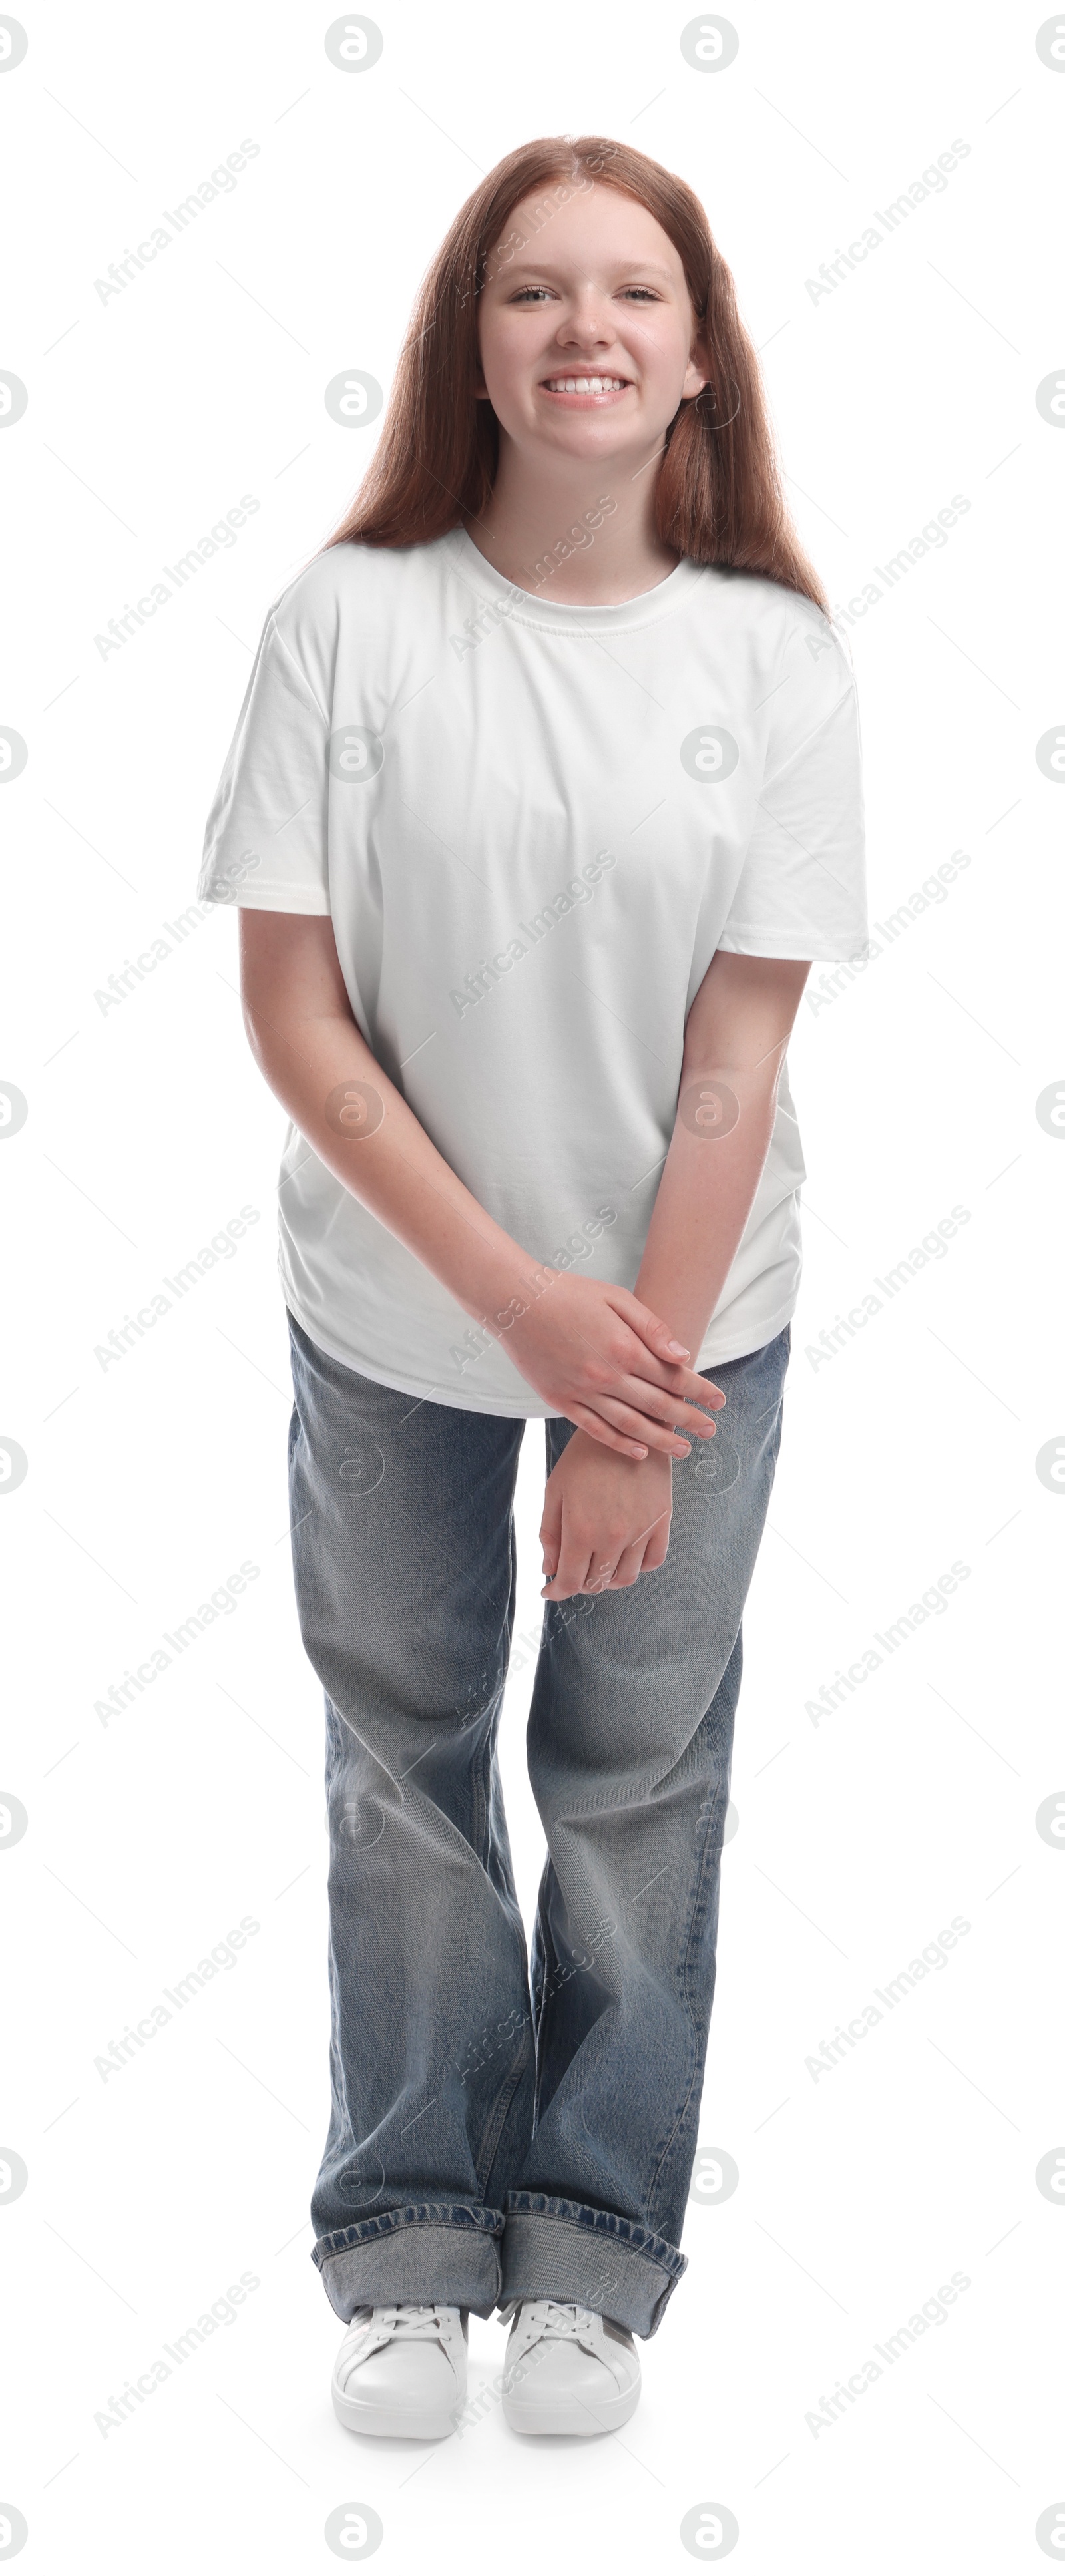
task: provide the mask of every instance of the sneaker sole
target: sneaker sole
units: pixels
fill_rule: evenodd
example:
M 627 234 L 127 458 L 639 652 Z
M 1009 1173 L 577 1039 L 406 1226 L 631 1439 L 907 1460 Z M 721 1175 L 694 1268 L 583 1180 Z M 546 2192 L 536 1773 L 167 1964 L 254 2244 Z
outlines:
M 334 2384 L 332 2388 L 333 2407 L 339 2421 L 348 2430 L 367 2435 L 428 2440 L 443 2439 L 454 2432 L 463 2405 L 457 2402 L 453 2414 L 378 2406 L 345 2395 Z
M 641 2392 L 641 2384 L 638 2380 L 631 2388 L 595 2405 L 560 2400 L 538 2404 L 527 2402 L 523 2405 L 517 2397 L 504 2394 L 502 2404 L 503 2417 L 511 2430 L 526 2435 L 591 2437 L 610 2433 L 629 2420 L 636 2408 Z

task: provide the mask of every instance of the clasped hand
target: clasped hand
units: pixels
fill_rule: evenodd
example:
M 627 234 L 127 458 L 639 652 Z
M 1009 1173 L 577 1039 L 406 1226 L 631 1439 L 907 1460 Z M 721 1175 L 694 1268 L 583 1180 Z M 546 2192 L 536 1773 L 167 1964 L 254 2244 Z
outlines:
M 725 1394 L 697 1372 L 669 1326 L 630 1292 L 615 1285 L 553 1271 L 539 1273 L 534 1291 L 513 1299 L 510 1324 L 496 1323 L 516 1366 L 555 1412 L 574 1423 L 575 1433 L 547 1483 L 541 1538 L 544 1551 L 545 1598 L 560 1600 L 576 1592 L 623 1588 L 662 1563 L 668 1550 L 673 1459 L 690 1455 L 690 1435 L 708 1441 L 716 1428 L 701 1408 L 722 1409 Z

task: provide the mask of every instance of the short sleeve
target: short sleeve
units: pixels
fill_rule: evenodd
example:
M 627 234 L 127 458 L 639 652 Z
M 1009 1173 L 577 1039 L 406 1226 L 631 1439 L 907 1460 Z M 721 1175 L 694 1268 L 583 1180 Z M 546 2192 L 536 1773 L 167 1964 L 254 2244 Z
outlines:
M 199 901 L 322 916 L 330 912 L 328 853 L 328 721 L 308 681 L 279 632 L 273 610 L 265 626 L 234 735 L 207 822 L 197 894 Z
M 771 698 L 764 774 L 756 799 L 753 829 L 719 946 L 732 953 L 841 962 L 860 954 L 868 944 L 860 727 L 853 676 L 840 639 L 823 616 L 804 612 L 790 623 L 781 665 Z

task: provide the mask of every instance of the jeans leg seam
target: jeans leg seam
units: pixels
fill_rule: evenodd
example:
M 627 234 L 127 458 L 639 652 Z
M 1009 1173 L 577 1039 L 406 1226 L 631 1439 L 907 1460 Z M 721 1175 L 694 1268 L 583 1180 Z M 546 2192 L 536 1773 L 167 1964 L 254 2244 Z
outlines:
M 544 1972 L 537 2005 L 534 2000 L 533 2036 L 535 2061 L 533 2124 L 534 2132 L 539 2123 L 542 2106 L 543 2046 L 548 2009 L 551 1998 L 551 1985 L 559 1964 L 558 1955 L 548 1919 L 546 1906 L 538 1899 L 540 1942 Z M 544 1875 L 554 1868 L 549 1849 L 544 1867 Z
M 693 1938 L 706 1874 L 706 1860 L 712 1822 L 717 1802 L 716 1798 L 710 1805 L 697 1871 L 694 1896 L 688 1928 L 683 1967 L 685 2005 L 691 2026 L 693 2045 L 692 2065 L 685 2096 L 675 2116 L 670 2133 L 659 2156 L 647 2190 L 645 2205 L 648 2211 L 648 2225 L 652 2224 L 650 2214 L 654 2195 L 662 2171 L 684 2121 L 693 2095 L 700 2062 L 699 2041 L 699 2028 L 692 2005 L 688 1980 Z
M 480 1865 L 494 1888 L 491 1876 L 491 1778 L 495 1748 L 495 1726 L 491 1723 L 486 1727 L 479 1755 L 473 1767 L 475 1848 Z M 520 2079 L 525 2060 L 524 2023 L 523 2038 L 519 2053 L 488 2111 L 475 2161 L 478 2188 L 483 2191 L 511 2101 Z M 497 1681 L 494 1698 L 499 1699 L 506 1681 Z
M 523 2025 L 521 2046 L 509 2074 L 504 2080 L 491 2111 L 488 2124 L 475 2165 L 478 2188 L 483 2195 L 509 2109 L 524 2070 L 527 2056 L 527 2036 Z

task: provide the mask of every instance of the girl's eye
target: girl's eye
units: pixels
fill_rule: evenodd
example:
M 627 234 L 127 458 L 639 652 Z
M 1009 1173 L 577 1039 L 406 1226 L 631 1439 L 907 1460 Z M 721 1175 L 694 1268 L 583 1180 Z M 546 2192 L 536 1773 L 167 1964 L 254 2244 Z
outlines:
M 529 286 L 523 289 L 516 290 L 510 300 L 511 304 L 516 306 L 536 300 L 549 299 L 551 291 L 543 286 L 537 287 Z M 654 290 L 634 286 L 620 291 L 622 296 L 635 298 L 649 302 L 658 302 L 659 298 Z

